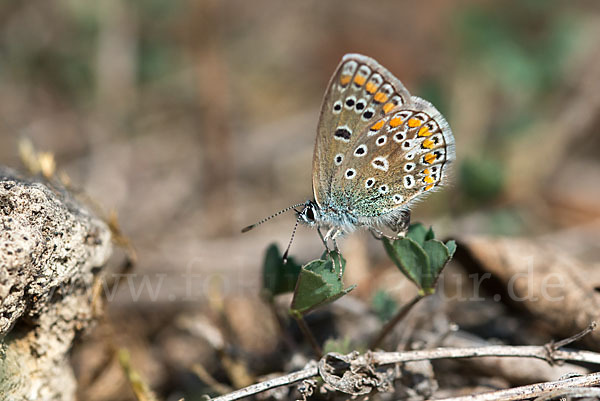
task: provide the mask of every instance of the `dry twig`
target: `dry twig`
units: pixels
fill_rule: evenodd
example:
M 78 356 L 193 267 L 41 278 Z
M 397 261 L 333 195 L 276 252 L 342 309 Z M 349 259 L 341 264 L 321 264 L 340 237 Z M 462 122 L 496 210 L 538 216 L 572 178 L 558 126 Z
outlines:
M 569 391 L 579 394 L 582 393 L 580 387 L 591 386 L 600 384 L 600 373 L 595 373 L 551 382 L 539 383 L 497 391 L 490 392 L 482 394 L 441 399 L 435 401 L 513 401 L 533 398 L 548 395 L 570 394 Z
M 428 350 L 420 350 L 401 352 L 373 352 L 351 358 L 355 365 L 378 366 L 413 361 L 443 359 L 485 357 L 491 356 L 500 357 L 518 357 L 542 359 L 552 363 L 560 361 L 573 361 L 590 363 L 600 365 L 600 354 L 588 351 L 554 350 L 549 355 L 547 346 L 487 346 L 474 348 L 440 348 Z M 216 401 L 232 401 L 265 391 L 272 388 L 288 385 L 318 375 L 320 370 L 314 364 L 304 369 L 282 377 L 259 383 L 214 399 Z M 542 395 L 549 391 L 567 387 L 592 385 L 600 383 L 600 373 L 579 377 L 527 386 L 496 392 L 502 397 L 506 394 L 525 394 L 523 389 L 543 388 L 545 392 L 532 393 L 531 397 Z M 332 357 L 339 359 L 340 355 L 329 353 L 324 358 Z M 464 398 L 466 400 L 487 400 L 488 398 Z M 518 399 L 516 398 L 489 398 L 490 400 Z

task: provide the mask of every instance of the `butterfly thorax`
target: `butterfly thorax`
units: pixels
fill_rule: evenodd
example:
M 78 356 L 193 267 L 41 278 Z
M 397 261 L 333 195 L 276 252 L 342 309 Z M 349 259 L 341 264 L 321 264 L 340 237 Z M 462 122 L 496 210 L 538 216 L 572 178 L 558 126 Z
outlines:
M 320 227 L 324 226 L 337 229 L 346 233 L 354 231 L 359 224 L 359 220 L 348 208 L 338 205 L 328 204 L 320 205 L 315 201 L 311 200 L 306 202 L 304 208 L 299 212 L 300 220 L 307 225 Z

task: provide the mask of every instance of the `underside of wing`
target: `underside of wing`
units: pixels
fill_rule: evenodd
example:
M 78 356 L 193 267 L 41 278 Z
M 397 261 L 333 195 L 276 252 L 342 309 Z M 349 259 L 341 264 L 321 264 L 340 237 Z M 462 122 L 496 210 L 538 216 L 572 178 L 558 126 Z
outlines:
M 344 57 L 330 80 L 322 105 L 313 159 L 313 188 L 315 199 L 319 205 L 323 206 L 330 203 L 331 188 L 336 176 L 339 176 L 341 167 L 351 155 L 362 133 L 366 133 L 375 124 L 383 123 L 382 117 L 389 117 L 394 110 L 410 102 L 411 98 L 403 84 L 388 71 L 374 60 L 368 57 L 356 54 L 349 54 Z
M 448 123 L 435 107 L 428 102 L 417 97 L 413 97 L 406 104 L 395 108 L 361 132 L 332 178 L 332 187 L 340 194 L 335 198 L 342 200 L 339 207 L 345 208 L 359 220 L 366 224 L 378 219 L 384 222 L 408 207 L 415 201 L 423 198 L 424 194 L 433 191 L 447 181 L 448 166 L 454 159 L 454 139 Z

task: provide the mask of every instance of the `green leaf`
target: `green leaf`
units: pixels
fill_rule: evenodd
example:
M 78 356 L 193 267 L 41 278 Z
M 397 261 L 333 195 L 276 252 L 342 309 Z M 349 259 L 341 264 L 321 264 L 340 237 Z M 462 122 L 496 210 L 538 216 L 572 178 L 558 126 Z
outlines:
M 430 230 L 432 235 L 431 227 L 428 231 L 421 223 L 415 223 L 410 226 L 407 233 L 406 237 L 414 240 L 417 244 L 422 245 L 427 238 L 426 238 L 429 234 Z
M 429 240 L 422 245 L 429 258 L 430 263 L 429 270 L 423 274 L 423 280 L 421 284 L 424 291 L 427 294 L 435 292 L 435 285 L 441 272 L 450 258 L 449 251 L 447 247 L 441 242 L 437 240 Z
M 421 289 L 423 289 L 423 273 L 429 271 L 429 258 L 421 246 L 417 242 L 410 238 L 403 238 L 391 242 L 387 238 L 383 238 L 383 243 L 388 255 L 405 276 L 415 283 Z
M 372 307 L 380 321 L 385 322 L 392 318 L 396 312 L 398 308 L 398 304 L 389 294 L 382 290 L 378 290 L 375 294 L 372 301 Z
M 297 283 L 295 289 L 291 307 L 291 314 L 305 314 L 313 310 L 318 307 L 334 301 L 352 290 L 355 286 L 344 289 L 341 277 L 345 268 L 345 261 L 341 255 L 337 252 L 329 252 L 321 259 L 310 262 L 301 268 Z
M 406 238 L 396 240 L 392 242 L 384 238 L 384 246 L 388 254 L 397 267 L 402 271 L 404 275 L 416 284 L 421 294 L 425 295 L 434 293 L 436 284 L 443 269 L 448 262 L 452 257 L 456 249 L 456 243 L 452 240 L 444 244 L 438 240 L 434 239 L 434 232 L 430 227 L 427 231 L 421 224 L 412 224 Z
M 433 230 L 432 227 L 430 227 L 425 236 L 425 241 L 431 240 L 435 238 L 435 235 Z
M 265 293 L 271 297 L 284 293 L 291 292 L 295 289 L 296 284 L 300 272 L 301 266 L 294 261 L 292 257 L 288 257 L 287 264 L 282 263 L 284 262 L 276 244 L 272 244 L 267 249 L 263 265 L 263 288 Z
M 445 246 L 448 248 L 450 260 L 453 257 L 457 247 L 456 243 L 454 240 L 450 240 L 446 242 Z

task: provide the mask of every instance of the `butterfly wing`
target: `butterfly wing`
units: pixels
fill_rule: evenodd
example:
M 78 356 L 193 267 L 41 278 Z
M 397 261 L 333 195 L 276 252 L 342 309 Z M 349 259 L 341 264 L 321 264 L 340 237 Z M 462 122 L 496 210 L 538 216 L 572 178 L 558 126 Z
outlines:
M 329 204 L 331 200 L 331 186 L 334 178 L 340 171 L 340 166 L 351 146 L 356 143 L 358 137 L 383 116 L 388 115 L 393 109 L 406 103 L 410 98 L 410 94 L 399 80 L 374 60 L 368 57 L 356 54 L 348 54 L 343 57 L 329 83 L 322 105 L 313 159 L 313 188 L 315 200 L 320 206 Z
M 344 58 L 333 77 L 328 89 L 323 106 L 313 161 L 315 199 L 321 207 L 326 206 L 349 213 L 357 218 L 358 223 L 368 225 L 393 222 L 399 213 L 424 194 L 438 188 L 447 174 L 449 164 L 454 158 L 454 140 L 449 125 L 439 111 L 427 101 L 410 95 L 398 79 L 373 60 L 363 56 L 349 55 Z M 373 116 L 367 119 L 355 110 L 359 99 L 364 99 L 366 110 L 373 109 Z M 369 84 L 373 76 L 382 78 L 378 89 L 374 91 Z M 389 84 L 394 92 L 381 94 L 385 84 Z
M 341 198 L 348 199 L 347 207 L 352 214 L 359 217 L 363 224 L 369 224 L 374 221 L 388 222 L 402 210 L 406 210 L 414 202 L 422 198 L 423 194 L 436 190 L 444 182 L 449 170 L 448 166 L 455 159 L 453 135 L 447 122 L 437 109 L 428 102 L 417 97 L 412 97 L 410 102 L 393 110 L 389 115 L 378 120 L 376 130 L 372 127 L 357 136 L 357 142 L 348 151 L 348 156 L 341 165 L 332 182 L 332 187 L 341 193 Z M 356 155 L 359 148 L 366 152 L 365 156 Z M 350 177 L 347 172 L 352 169 L 357 172 Z

